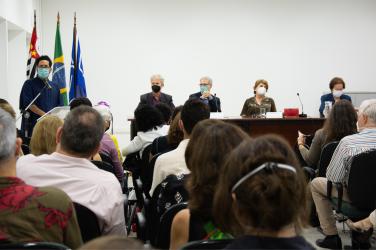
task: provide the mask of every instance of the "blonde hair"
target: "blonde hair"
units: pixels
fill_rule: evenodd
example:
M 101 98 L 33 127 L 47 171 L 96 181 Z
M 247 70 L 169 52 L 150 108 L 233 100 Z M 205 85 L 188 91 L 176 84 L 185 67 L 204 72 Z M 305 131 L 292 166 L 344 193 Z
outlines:
M 51 115 L 48 115 L 38 121 L 34 128 L 30 143 L 30 149 L 32 154 L 36 155 L 49 154 L 53 153 L 56 149 L 56 135 L 57 129 L 63 125 L 63 120 L 55 116 Z
M 16 118 L 16 114 L 12 106 L 8 103 L 0 103 L 0 108 L 1 108 L 11 115 L 14 119 Z

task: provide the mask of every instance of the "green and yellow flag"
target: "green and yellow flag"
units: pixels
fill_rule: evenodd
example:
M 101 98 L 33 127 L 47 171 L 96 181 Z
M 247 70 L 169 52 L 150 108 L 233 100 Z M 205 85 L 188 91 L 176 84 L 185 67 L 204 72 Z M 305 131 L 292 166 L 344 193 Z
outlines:
M 65 72 L 64 59 L 62 47 L 61 43 L 60 30 L 60 16 L 58 12 L 57 21 L 57 26 L 55 40 L 54 62 L 53 68 L 53 72 L 52 83 L 57 84 L 60 90 L 60 105 L 65 106 L 69 105 L 68 104 L 67 91 L 66 85 Z

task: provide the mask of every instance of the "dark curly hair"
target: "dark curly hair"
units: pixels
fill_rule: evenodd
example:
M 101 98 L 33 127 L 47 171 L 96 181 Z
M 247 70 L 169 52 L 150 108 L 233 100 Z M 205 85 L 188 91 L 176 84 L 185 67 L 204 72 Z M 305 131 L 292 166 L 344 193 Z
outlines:
M 163 118 L 161 112 L 154 107 L 149 105 L 141 105 L 135 110 L 134 114 L 137 131 L 145 132 L 149 130 L 154 129 L 159 126 L 162 126 L 164 122 L 163 123 Z
M 323 128 L 323 132 L 326 136 L 325 140 L 325 144 L 334 141 L 340 141 L 343 137 L 357 133 L 357 125 L 356 127 L 357 119 L 357 114 L 353 106 L 350 101 L 346 100 L 339 100 L 334 104 L 332 109 L 329 114 L 329 116 L 326 121 Z

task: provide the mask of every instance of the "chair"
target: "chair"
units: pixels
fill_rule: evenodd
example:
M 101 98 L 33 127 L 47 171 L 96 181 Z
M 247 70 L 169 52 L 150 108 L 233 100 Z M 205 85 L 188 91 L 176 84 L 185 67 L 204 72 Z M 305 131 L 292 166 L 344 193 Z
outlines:
M 136 196 L 136 204 L 130 204 L 131 206 L 134 205 L 133 206 L 130 210 L 130 214 L 127 221 L 127 231 L 129 235 L 131 227 L 131 226 L 134 220 L 135 215 L 137 210 L 142 211 L 140 210 L 144 207 L 145 201 L 146 197 L 147 198 L 143 192 L 142 182 L 140 178 L 135 178 L 137 177 L 132 176 L 133 183 Z
M 101 156 L 102 161 L 108 163 L 113 166 L 114 165 L 111 157 L 107 154 L 103 152 L 99 152 L 100 158 Z
M 110 172 L 116 176 L 115 173 L 113 165 L 110 164 L 104 161 L 98 161 L 92 160 L 91 162 L 95 165 L 100 169 Z
M 82 205 L 77 203 L 73 203 L 75 208 L 77 218 L 80 229 L 83 242 L 86 242 L 97 237 L 101 236 L 101 231 L 99 226 L 97 217 L 91 210 L 86 207 Z
M 156 236 L 155 243 L 155 247 L 163 249 L 167 249 L 169 248 L 170 240 L 170 233 L 173 219 L 176 214 L 183 209 L 187 208 L 188 204 L 187 202 L 183 202 L 183 203 L 176 204 L 171 207 L 161 216 L 159 225 L 159 229 Z
M 234 240 L 232 239 L 225 239 L 223 240 L 202 240 L 190 242 L 185 245 L 181 248 L 182 250 L 195 249 L 222 249 L 224 248 Z
M 49 242 L 33 242 L 31 243 L 0 243 L 0 249 L 7 249 L 11 250 L 22 249 L 37 249 L 56 250 L 70 250 L 70 248 L 64 245 L 59 243 Z
M 336 219 L 341 222 L 345 221 L 349 219 L 356 221 L 366 218 L 375 209 L 376 199 L 376 170 L 375 166 L 376 158 L 376 150 L 372 150 L 357 155 L 353 157 L 350 168 L 347 186 L 347 192 L 351 202 L 344 201 L 342 200 L 343 192 L 343 183 L 333 183 L 328 181 L 327 197 L 331 200 L 333 206 L 336 211 Z M 369 246 L 369 242 L 357 242 L 357 239 L 352 238 L 353 247 L 358 247 L 361 245 Z M 337 189 L 338 193 L 338 197 L 331 197 L 333 184 Z
M 162 153 L 157 153 L 159 154 L 154 155 L 148 164 L 148 166 L 147 167 L 143 169 L 141 177 L 144 185 L 143 188 L 145 192 L 145 193 L 149 193 L 151 188 L 152 184 L 154 169 L 155 164 L 157 159 L 161 154 Z
M 147 238 L 146 233 L 147 235 L 147 226 L 146 219 L 142 212 L 137 212 L 136 217 L 136 229 L 137 227 L 136 235 L 137 239 L 143 242 L 144 243 L 146 243 Z
M 339 143 L 338 141 L 334 141 L 336 142 L 331 142 L 325 145 L 322 150 L 321 152 L 319 161 L 318 166 L 318 177 L 325 177 L 327 168 L 330 162 L 334 152 Z

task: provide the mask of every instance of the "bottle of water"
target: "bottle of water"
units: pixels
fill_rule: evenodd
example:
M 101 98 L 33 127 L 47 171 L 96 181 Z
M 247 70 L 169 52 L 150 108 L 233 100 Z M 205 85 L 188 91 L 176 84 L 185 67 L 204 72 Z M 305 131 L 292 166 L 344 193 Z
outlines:
M 332 107 L 332 103 L 329 101 L 325 101 L 324 112 L 324 116 L 327 118 L 328 117 Z

